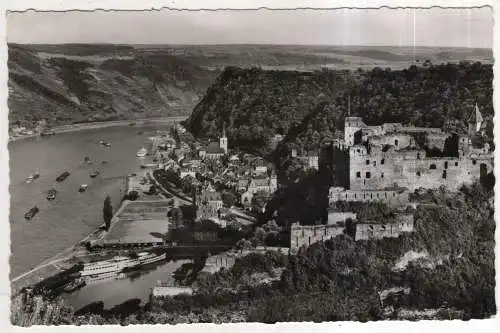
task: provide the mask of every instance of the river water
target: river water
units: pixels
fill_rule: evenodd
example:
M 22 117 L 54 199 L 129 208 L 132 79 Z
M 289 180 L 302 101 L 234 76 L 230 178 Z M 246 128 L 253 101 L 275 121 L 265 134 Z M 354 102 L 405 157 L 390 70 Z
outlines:
M 115 209 L 124 193 L 126 175 L 140 170 L 141 161 L 135 155 L 138 150 L 149 143 L 148 136 L 152 135 L 158 130 L 165 130 L 166 126 L 152 126 L 136 126 L 114 127 L 59 134 L 52 137 L 26 139 L 9 143 L 10 167 L 10 216 L 11 242 L 10 273 L 12 278 L 27 271 L 81 240 L 103 223 L 102 214 L 103 201 L 108 194 L 111 198 Z M 24 215 L 32 206 L 37 206 L 41 211 L 30 221 L 24 220 Z M 58 190 L 57 198 L 50 202 L 46 200 L 46 193 L 51 187 Z M 30 184 L 25 184 L 25 178 L 36 171 L 40 172 L 41 177 Z M 56 183 L 55 178 L 67 169 L 71 174 L 63 183 Z M 86 193 L 78 193 L 78 187 L 84 183 L 89 185 Z M 102 173 L 95 179 L 89 178 L 89 173 L 96 169 Z M 110 149 L 99 145 L 99 140 L 105 140 L 111 143 Z M 92 165 L 82 164 L 86 155 L 93 161 Z M 101 160 L 107 160 L 109 164 L 101 165 Z M 143 131 L 143 135 L 138 135 L 138 131 Z
M 143 304 L 149 300 L 149 295 L 151 290 L 155 285 L 159 281 L 171 280 L 173 272 L 189 260 L 178 260 L 160 264 L 155 267 L 139 273 L 141 276 L 133 277 L 134 276 L 120 279 L 110 279 L 110 280 L 87 285 L 80 289 L 69 294 L 63 294 L 62 298 L 76 310 L 77 310 L 91 303 L 103 300 L 104 308 L 108 309 L 120 304 L 130 299 L 138 298 L 142 300 Z

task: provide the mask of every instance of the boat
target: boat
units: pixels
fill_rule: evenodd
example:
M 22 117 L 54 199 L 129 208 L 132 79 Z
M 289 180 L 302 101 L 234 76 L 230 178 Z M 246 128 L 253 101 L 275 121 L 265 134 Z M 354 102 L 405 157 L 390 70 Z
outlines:
M 148 150 L 147 149 L 143 147 L 143 148 L 140 149 L 136 154 L 137 157 L 144 157 L 148 154 Z
M 131 265 L 128 267 L 124 268 L 124 271 L 129 271 L 134 270 L 146 265 L 161 261 L 166 259 L 166 253 L 164 253 L 160 255 L 154 253 L 142 252 L 138 254 L 137 253 L 137 257 L 135 265 Z
M 27 220 L 31 220 L 39 211 L 38 207 L 36 206 L 34 207 L 32 207 L 25 215 L 25 219 Z
M 144 133 L 141 131 L 140 131 L 136 134 L 141 135 Z
M 111 145 L 109 142 L 101 140 L 100 143 L 101 145 L 106 147 L 110 147 Z
M 82 277 L 89 277 L 104 276 L 112 274 L 116 275 L 120 272 L 127 268 L 137 265 L 139 259 L 134 259 L 127 257 L 120 256 L 116 256 L 111 259 L 107 260 L 88 263 L 84 264 L 84 266 L 80 273 Z
M 87 155 L 84 159 L 84 163 L 88 164 L 92 164 L 92 162 L 88 156 Z
M 100 163 L 103 164 L 108 164 L 108 161 L 106 160 L 104 160 Z
M 31 183 L 35 180 L 39 178 L 40 176 L 40 175 L 38 171 L 33 174 L 29 175 L 26 179 L 26 183 Z
M 71 292 L 81 288 L 85 286 L 86 284 L 84 279 L 80 278 L 77 279 L 72 281 L 64 286 L 63 290 L 66 292 Z
M 58 182 L 62 182 L 71 174 L 67 171 L 64 172 L 56 178 L 57 183 Z
M 81 184 L 79 188 L 79 192 L 83 193 L 84 192 L 87 190 L 88 185 L 86 184 Z
M 57 194 L 57 191 L 54 189 L 50 189 L 47 194 L 47 200 L 51 201 L 55 199 Z
M 98 170 L 96 170 L 90 173 L 90 177 L 93 178 L 97 177 L 100 173 Z

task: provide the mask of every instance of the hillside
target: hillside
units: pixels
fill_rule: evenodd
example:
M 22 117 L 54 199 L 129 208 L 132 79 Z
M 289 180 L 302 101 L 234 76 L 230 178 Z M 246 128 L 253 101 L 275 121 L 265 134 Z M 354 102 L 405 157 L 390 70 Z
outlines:
M 435 65 L 428 62 L 420 66 L 412 66 L 403 70 L 382 69 L 377 67 L 369 71 L 359 70 L 355 72 L 325 70 L 307 73 L 287 71 L 266 71 L 258 69 L 246 69 L 228 68 L 219 77 L 196 107 L 188 122 L 188 126 L 195 136 L 214 137 L 220 135 L 221 127 L 225 122 L 230 144 L 243 148 L 251 147 L 267 151 L 271 137 L 278 133 L 287 135 L 286 140 L 297 144 L 299 152 L 318 148 L 321 142 L 334 136 L 336 131 L 343 128 L 344 117 L 347 113 L 347 100 L 351 97 L 351 115 L 361 116 L 367 124 L 379 124 L 383 122 L 401 122 L 417 126 L 454 128 L 457 132 L 466 128 L 467 119 L 476 101 L 486 121 L 488 140 L 493 141 L 492 65 L 466 62 Z
M 145 51 L 136 51 L 132 48 L 120 47 L 114 49 L 110 46 L 100 49 L 96 47 L 90 48 L 83 46 L 55 49 L 48 46 L 41 50 L 56 52 L 67 50 L 71 55 L 56 53 L 45 53 L 38 50 L 33 50 L 28 46 L 10 45 L 8 62 L 9 76 L 9 119 L 11 123 L 31 127 L 39 120 L 46 119 L 49 125 L 59 125 L 77 122 L 112 120 L 185 115 L 189 114 L 213 79 L 214 74 L 189 62 L 167 54 L 152 54 Z
M 334 71 L 326 70 L 314 72 L 280 71 L 265 71 L 257 68 L 249 69 L 242 69 L 230 67 L 221 74 L 194 110 L 187 124 L 194 135 L 215 138 L 221 134 L 222 123 L 226 124 L 227 133 L 230 143 L 244 149 L 266 149 L 272 137 L 277 133 L 286 133 L 292 128 L 300 124 L 305 116 L 314 109 L 318 102 L 335 100 L 349 85 L 345 71 Z

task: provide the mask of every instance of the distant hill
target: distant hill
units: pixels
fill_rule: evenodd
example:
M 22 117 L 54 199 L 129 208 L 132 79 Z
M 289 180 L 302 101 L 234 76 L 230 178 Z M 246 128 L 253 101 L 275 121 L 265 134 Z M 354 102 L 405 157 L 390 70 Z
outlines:
M 133 48 L 124 46 L 97 46 L 81 45 L 59 46 L 41 46 L 9 45 L 8 67 L 9 71 L 9 119 L 11 124 L 18 123 L 30 128 L 38 120 L 46 119 L 49 125 L 58 125 L 79 122 L 169 116 L 188 115 L 216 76 L 213 72 L 203 69 L 187 61 L 168 54 L 152 54 L 145 51 L 137 51 Z

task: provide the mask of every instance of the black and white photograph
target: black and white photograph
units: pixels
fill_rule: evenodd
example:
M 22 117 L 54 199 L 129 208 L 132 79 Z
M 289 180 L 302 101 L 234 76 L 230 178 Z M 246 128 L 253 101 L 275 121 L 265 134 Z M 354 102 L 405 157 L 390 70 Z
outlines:
M 282 9 L 228 10 L 175 10 L 11 11 L 6 13 L 8 92 L 8 163 L 10 251 L 10 321 L 13 326 L 178 324 L 219 323 L 354 322 L 489 319 L 496 315 L 494 186 L 493 7 L 478 7 Z

